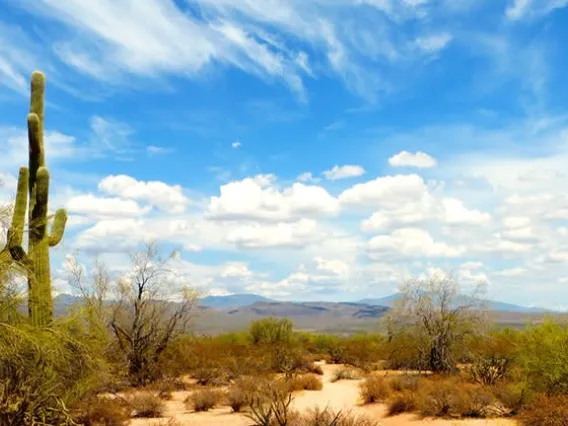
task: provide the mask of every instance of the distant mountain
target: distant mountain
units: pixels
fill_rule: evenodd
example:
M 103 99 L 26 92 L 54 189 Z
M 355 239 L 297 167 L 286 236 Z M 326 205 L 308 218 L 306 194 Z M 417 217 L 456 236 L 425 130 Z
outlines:
M 200 304 L 207 307 L 219 309 L 235 308 L 239 308 L 244 306 L 251 305 L 257 302 L 271 302 L 271 300 L 262 296 L 254 294 L 232 294 L 234 295 L 218 296 L 206 296 L 200 300 Z
M 534 307 L 528 307 L 504 302 L 482 299 L 480 302 L 485 308 L 491 311 L 502 312 L 532 313 L 551 313 L 555 311 L 542 308 Z M 380 298 L 367 298 L 359 300 L 358 303 L 366 303 L 366 304 L 383 306 L 392 307 L 395 302 L 400 299 L 401 295 L 399 294 L 393 294 L 388 296 Z
M 372 318 L 380 318 L 388 309 L 387 307 L 367 304 L 355 303 L 312 302 L 272 302 L 257 302 L 251 305 L 241 307 L 227 312 L 228 315 L 248 315 L 262 317 L 270 316 L 295 318 L 300 317 L 323 317 L 336 319 L 341 318 L 363 319 Z

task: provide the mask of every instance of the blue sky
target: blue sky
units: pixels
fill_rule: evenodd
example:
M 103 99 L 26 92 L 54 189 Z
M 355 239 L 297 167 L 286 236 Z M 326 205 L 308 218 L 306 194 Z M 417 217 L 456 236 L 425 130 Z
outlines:
M 0 0 L 0 119 L 2 198 L 11 199 L 18 167 L 26 162 L 25 120 L 29 96 L 29 75 L 40 68 L 48 79 L 46 125 L 47 158 L 54 182 L 50 208 L 67 207 L 71 216 L 64 242 L 52 257 L 57 291 L 66 291 L 65 258 L 78 255 L 86 263 L 96 253 L 118 272 L 125 270 L 128 252 L 142 239 L 158 239 L 167 247 L 182 250 L 176 266 L 182 280 L 211 293 L 254 292 L 281 299 L 348 300 L 390 294 L 403 279 L 443 269 L 454 272 L 464 284 L 486 283 L 490 297 L 530 305 L 567 308 L 568 204 L 566 165 L 568 158 L 568 85 L 564 84 L 568 61 L 568 0 L 182 0 L 110 1 Z

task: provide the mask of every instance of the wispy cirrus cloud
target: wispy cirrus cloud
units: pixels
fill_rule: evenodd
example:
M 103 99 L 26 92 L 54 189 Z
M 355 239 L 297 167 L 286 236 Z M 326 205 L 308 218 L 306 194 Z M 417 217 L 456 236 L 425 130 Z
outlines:
M 282 81 L 301 99 L 306 99 L 305 80 L 331 74 L 341 79 L 349 90 L 366 99 L 376 99 L 377 94 L 391 89 L 391 83 L 380 74 L 389 75 L 401 60 L 406 63 L 420 62 L 420 56 L 440 53 L 452 38 L 448 31 L 433 33 L 421 22 L 428 12 L 428 0 L 389 2 L 372 0 L 327 2 L 320 0 L 293 1 L 279 0 L 264 1 L 204 0 L 187 0 L 183 6 L 171 0 L 148 0 L 134 8 L 130 2 L 103 0 L 96 2 L 41 0 L 37 1 L 25 0 L 20 5 L 30 12 L 61 25 L 56 35 L 50 33 L 47 41 L 58 59 L 79 73 L 107 82 L 128 83 L 126 77 L 159 78 L 173 75 L 193 78 L 206 74 L 213 67 L 224 64 L 265 79 Z M 395 36 L 393 30 L 411 20 L 417 21 L 419 37 L 415 39 L 411 35 Z M 21 85 L 21 77 L 15 76 L 16 84 Z

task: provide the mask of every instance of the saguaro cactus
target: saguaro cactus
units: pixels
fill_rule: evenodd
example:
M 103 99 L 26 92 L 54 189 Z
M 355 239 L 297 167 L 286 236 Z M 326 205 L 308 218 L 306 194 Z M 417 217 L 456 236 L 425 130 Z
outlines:
M 29 166 L 20 168 L 12 223 L 8 235 L 7 248 L 13 260 L 22 264 L 26 267 L 28 278 L 28 303 L 29 315 L 33 323 L 40 326 L 49 323 L 52 318 L 52 304 L 49 248 L 57 245 L 62 239 L 67 219 L 67 212 L 63 209 L 56 210 L 50 233 L 48 230 L 48 203 L 50 175 L 45 163 L 44 140 L 44 101 L 45 75 L 37 71 L 32 74 L 30 112 L 27 117 L 29 148 Z M 28 253 L 22 247 L 26 210 L 28 211 Z

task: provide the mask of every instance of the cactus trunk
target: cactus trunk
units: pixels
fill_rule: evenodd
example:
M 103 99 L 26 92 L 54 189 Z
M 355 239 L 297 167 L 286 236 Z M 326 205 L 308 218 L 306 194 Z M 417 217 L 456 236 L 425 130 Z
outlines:
M 44 326 L 52 320 L 52 303 L 49 248 L 57 245 L 62 239 L 67 218 L 66 210 L 60 209 L 56 212 L 52 227 L 52 232 L 48 233 L 48 206 L 50 174 L 45 165 L 44 138 L 44 100 L 45 78 L 43 74 L 35 71 L 32 75 L 30 112 L 28 116 L 29 166 L 20 168 L 14 213 L 11 227 L 8 233 L 7 246 L 3 253 L 9 252 L 13 260 L 25 265 L 28 276 L 28 306 L 30 319 L 35 325 Z M 24 251 L 22 245 L 25 222 L 26 210 L 28 211 L 28 253 Z

